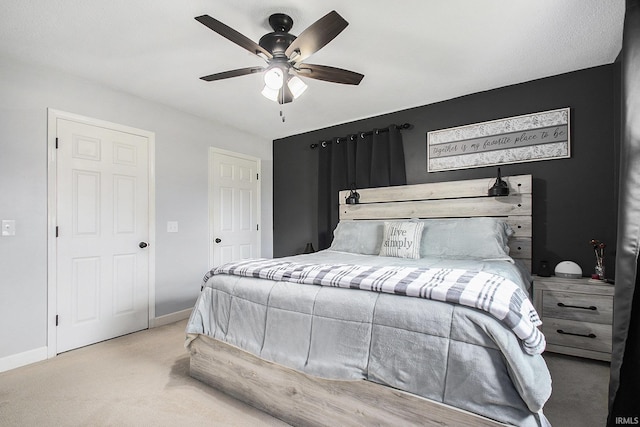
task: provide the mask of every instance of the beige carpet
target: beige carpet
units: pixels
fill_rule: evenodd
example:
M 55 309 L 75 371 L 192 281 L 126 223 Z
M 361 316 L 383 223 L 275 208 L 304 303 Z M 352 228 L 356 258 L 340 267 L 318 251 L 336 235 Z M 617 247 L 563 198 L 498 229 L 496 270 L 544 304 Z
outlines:
M 0 426 L 266 426 L 282 426 L 284 423 L 223 394 L 189 377 L 188 372 L 188 356 L 183 346 L 185 321 L 129 335 L 69 352 L 52 359 L 0 374 Z M 609 366 L 605 363 L 549 354 L 547 358 L 554 381 L 554 394 L 544 410 L 554 427 L 603 426 L 606 418 L 606 398 Z
M 552 376 L 553 384 L 553 392 L 544 409 L 545 414 L 554 427 L 605 427 L 608 410 L 608 391 L 610 368 L 610 363 L 551 353 L 545 353 L 544 356 Z
M 189 359 L 183 346 L 186 321 L 136 333 L 62 354 L 55 358 L 0 374 L 0 426 L 228 426 L 285 425 L 284 423 L 208 387 L 188 376 Z

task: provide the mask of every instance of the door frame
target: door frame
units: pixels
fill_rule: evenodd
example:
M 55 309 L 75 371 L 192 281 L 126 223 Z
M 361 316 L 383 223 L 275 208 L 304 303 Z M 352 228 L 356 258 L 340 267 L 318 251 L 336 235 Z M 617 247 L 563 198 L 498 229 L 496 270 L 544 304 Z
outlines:
M 57 353 L 57 333 L 56 324 L 57 302 L 57 253 L 56 236 L 57 214 L 57 156 L 56 149 L 57 119 L 63 119 L 89 125 L 96 126 L 137 135 L 147 138 L 148 142 L 148 183 L 149 187 L 148 200 L 148 228 L 149 244 L 148 248 L 149 260 L 148 267 L 149 287 L 148 314 L 150 328 L 155 318 L 155 208 L 155 133 L 115 123 L 49 108 L 47 108 L 47 203 L 48 210 L 47 219 L 47 249 L 48 253 L 47 280 L 47 358 L 55 357 Z
M 213 187 L 214 180 L 213 165 L 214 155 L 219 154 L 236 157 L 247 160 L 256 162 L 258 178 L 257 181 L 257 189 L 256 220 L 258 225 L 257 236 L 257 247 L 256 258 L 261 257 L 262 216 L 261 207 L 261 184 L 262 180 L 261 165 L 261 159 L 253 156 L 214 147 L 209 147 L 208 166 L 208 217 L 209 239 L 209 267 L 213 268 L 214 234 L 212 216 L 214 212 Z

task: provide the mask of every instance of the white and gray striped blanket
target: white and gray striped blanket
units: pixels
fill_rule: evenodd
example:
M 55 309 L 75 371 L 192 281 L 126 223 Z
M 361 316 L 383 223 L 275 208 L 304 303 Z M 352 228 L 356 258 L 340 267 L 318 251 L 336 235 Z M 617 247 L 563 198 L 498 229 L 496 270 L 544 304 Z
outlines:
M 224 274 L 298 283 L 366 290 L 448 302 L 478 309 L 487 312 L 511 329 L 521 341 L 525 352 L 529 354 L 539 354 L 544 351 L 546 344 L 544 336 L 537 327 L 541 324 L 538 314 L 523 290 L 510 280 L 490 273 L 459 269 L 386 266 L 368 266 L 341 264 L 335 265 L 298 263 L 273 259 L 254 259 L 225 264 L 211 270 L 203 277 L 205 284 L 213 275 Z

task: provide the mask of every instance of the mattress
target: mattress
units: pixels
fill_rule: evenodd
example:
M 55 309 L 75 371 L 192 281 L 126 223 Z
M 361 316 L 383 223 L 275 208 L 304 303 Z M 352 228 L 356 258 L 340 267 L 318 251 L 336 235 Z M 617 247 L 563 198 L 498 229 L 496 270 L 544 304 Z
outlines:
M 217 274 L 207 278 L 187 326 L 187 343 L 198 334 L 206 335 L 242 349 L 269 361 L 321 378 L 371 381 L 476 413 L 503 422 L 521 426 L 548 425 L 541 409 L 551 393 L 551 378 L 541 354 L 528 354 L 524 349 L 522 340 L 501 320 L 479 309 L 453 303 L 388 293 L 224 274 Z M 287 258 L 281 260 L 304 264 L 415 267 L 434 269 L 459 269 L 484 272 L 506 278 L 526 292 L 530 286 L 529 274 L 515 262 L 427 257 L 412 259 L 366 255 L 329 250 Z

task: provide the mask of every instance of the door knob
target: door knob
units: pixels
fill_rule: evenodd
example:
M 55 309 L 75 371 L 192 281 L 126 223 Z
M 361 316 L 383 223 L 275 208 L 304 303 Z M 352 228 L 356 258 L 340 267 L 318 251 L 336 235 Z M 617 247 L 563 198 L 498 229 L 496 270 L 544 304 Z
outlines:
M 220 243 L 221 241 L 221 239 L 220 238 L 216 238 L 215 241 L 215 243 Z
M 140 248 L 146 248 L 148 245 L 148 243 L 144 242 L 140 242 L 139 245 Z

